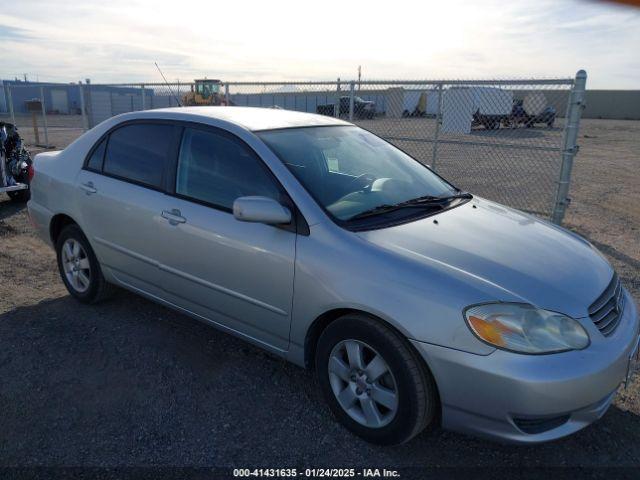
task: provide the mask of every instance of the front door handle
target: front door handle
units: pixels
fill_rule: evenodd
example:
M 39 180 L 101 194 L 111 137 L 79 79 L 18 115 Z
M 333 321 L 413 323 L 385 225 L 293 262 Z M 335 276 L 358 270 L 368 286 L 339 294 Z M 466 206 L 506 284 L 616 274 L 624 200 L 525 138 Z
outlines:
M 94 185 L 93 182 L 89 181 L 89 182 L 81 184 L 80 183 L 80 188 L 84 190 L 87 195 L 89 195 L 93 194 L 97 192 L 97 190 Z
M 176 225 L 187 222 L 185 217 L 181 216 L 180 210 L 176 209 L 172 209 L 171 211 L 163 210 L 161 214 L 162 218 L 168 220 L 171 225 Z

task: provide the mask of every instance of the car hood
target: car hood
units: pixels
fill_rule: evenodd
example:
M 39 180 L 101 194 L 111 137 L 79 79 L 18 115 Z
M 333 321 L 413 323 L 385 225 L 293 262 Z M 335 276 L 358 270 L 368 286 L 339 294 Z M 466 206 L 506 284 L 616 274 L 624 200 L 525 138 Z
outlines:
M 521 301 L 578 318 L 588 315 L 587 308 L 605 290 L 613 275 L 612 267 L 587 241 L 572 233 L 527 214 L 475 197 L 472 201 L 442 213 L 402 225 L 358 233 L 364 240 L 437 269 L 449 269 L 453 275 L 461 275 L 471 282 L 485 282 L 497 298 L 471 299 L 471 303 L 478 301 Z

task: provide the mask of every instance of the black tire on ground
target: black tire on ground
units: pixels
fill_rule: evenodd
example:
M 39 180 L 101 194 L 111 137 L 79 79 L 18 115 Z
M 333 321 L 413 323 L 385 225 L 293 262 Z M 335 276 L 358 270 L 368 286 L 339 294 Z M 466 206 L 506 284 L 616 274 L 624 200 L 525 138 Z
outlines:
M 115 290 L 115 286 L 106 282 L 102 273 L 100 265 L 91 246 L 79 226 L 75 224 L 71 224 L 64 228 L 57 238 L 55 247 L 59 272 L 63 282 L 71 295 L 81 302 L 89 304 L 100 302 L 110 297 Z M 89 286 L 87 290 L 83 292 L 76 290 L 66 277 L 62 259 L 62 249 L 65 243 L 68 239 L 74 239 L 81 245 L 89 261 L 90 268 L 89 281 Z
M 439 407 L 439 401 L 436 384 L 428 368 L 404 337 L 384 325 L 376 319 L 363 314 L 349 314 L 332 322 L 320 336 L 316 350 L 315 367 L 321 390 L 334 416 L 349 430 L 371 443 L 382 445 L 397 445 L 408 441 L 433 423 Z M 372 347 L 386 362 L 395 380 L 398 394 L 398 407 L 395 415 L 389 423 L 379 428 L 371 428 L 356 421 L 341 407 L 332 389 L 328 369 L 332 350 L 340 341 L 352 339 L 363 342 Z
M 13 202 L 20 203 L 24 203 L 30 200 L 30 189 L 26 189 L 24 190 L 11 191 L 7 192 L 7 193 L 10 198 Z

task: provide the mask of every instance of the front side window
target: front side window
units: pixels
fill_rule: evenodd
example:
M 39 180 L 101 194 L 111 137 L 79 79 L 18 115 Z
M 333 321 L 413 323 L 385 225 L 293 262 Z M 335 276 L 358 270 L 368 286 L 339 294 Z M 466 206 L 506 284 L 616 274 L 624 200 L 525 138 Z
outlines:
M 235 199 L 244 196 L 264 196 L 279 200 L 280 190 L 259 159 L 249 148 L 239 141 L 221 133 L 189 128 L 185 128 L 180 150 L 176 183 L 176 193 L 192 199 L 231 210 Z
M 385 141 L 366 131 L 354 126 L 332 126 L 328 127 L 307 127 L 258 132 L 259 136 L 284 163 L 316 200 L 334 217 L 343 221 L 349 221 L 364 213 L 381 207 L 393 205 L 425 197 L 444 198 L 457 194 L 457 190 L 426 167 Z M 402 214 L 411 213 L 407 208 Z
M 168 153 L 170 152 L 173 139 L 173 126 L 161 124 L 130 124 L 117 129 L 110 134 L 105 154 L 103 171 L 107 174 L 155 188 L 160 188 L 162 183 L 162 175 Z

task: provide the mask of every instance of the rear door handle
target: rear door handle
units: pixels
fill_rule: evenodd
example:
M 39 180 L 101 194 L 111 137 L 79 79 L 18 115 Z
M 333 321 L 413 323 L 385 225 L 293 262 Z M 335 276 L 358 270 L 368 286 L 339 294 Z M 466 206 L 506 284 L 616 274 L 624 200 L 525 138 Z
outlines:
M 185 217 L 181 216 L 180 210 L 176 209 L 172 209 L 171 211 L 163 210 L 161 215 L 164 219 L 168 220 L 171 225 L 176 225 L 187 222 Z
M 97 190 L 94 185 L 93 182 L 89 181 L 89 182 L 82 184 L 80 184 L 80 188 L 84 190 L 87 195 L 89 195 L 93 194 L 97 192 Z

